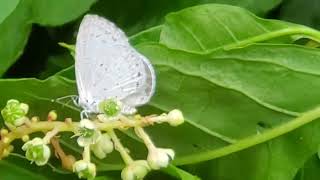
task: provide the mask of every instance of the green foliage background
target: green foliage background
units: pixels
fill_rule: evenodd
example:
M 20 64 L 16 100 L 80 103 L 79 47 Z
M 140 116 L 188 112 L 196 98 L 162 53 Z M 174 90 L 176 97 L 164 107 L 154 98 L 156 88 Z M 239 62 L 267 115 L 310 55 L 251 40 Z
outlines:
M 184 112 L 187 122 L 180 127 L 174 128 L 164 125 L 147 129 L 158 146 L 175 148 L 177 156 L 172 166 L 162 171 L 151 173 L 147 179 L 171 179 L 180 178 L 185 180 L 201 178 L 211 180 L 311 180 L 320 178 L 320 161 L 317 155 L 320 142 L 320 123 L 316 121 L 307 124 L 276 138 L 264 142 L 255 140 L 265 136 L 265 132 L 287 124 L 302 113 L 315 108 L 320 105 L 320 51 L 315 47 L 320 40 L 320 32 L 312 28 L 320 28 L 320 2 L 313 0 L 172 0 L 149 1 L 145 0 L 18 0 L 0 0 L 0 94 L 0 103 L 2 107 L 9 98 L 16 98 L 31 105 L 31 115 L 37 114 L 44 118 L 50 109 L 57 109 L 61 119 L 68 117 L 78 119 L 79 112 L 70 106 L 63 106 L 50 100 L 63 96 L 77 94 L 74 77 L 73 58 L 67 50 L 59 46 L 58 42 L 74 43 L 78 27 L 83 15 L 87 13 L 95 13 L 112 20 L 128 34 L 132 45 L 151 60 L 156 69 L 158 83 L 156 93 L 149 104 L 141 108 L 140 112 L 147 114 L 158 113 L 178 108 Z M 0 162 L 0 179 L 9 180 L 22 178 L 27 180 L 40 179 L 78 179 L 75 175 L 62 173 L 58 161 L 53 157 L 51 162 L 54 167 L 37 167 L 18 157 L 12 156 Z M 119 171 L 123 164 L 116 152 L 104 160 L 94 159 L 98 166 L 98 180 L 119 179 Z M 132 153 L 137 159 L 146 157 L 145 147 L 130 134 L 121 134 L 121 140 L 132 149 Z M 79 147 L 66 136 L 62 142 L 65 149 L 71 153 L 79 156 Z M 22 152 L 16 147 L 17 154 Z M 242 142 L 244 148 L 239 148 Z M 229 147 L 235 147 L 232 152 Z

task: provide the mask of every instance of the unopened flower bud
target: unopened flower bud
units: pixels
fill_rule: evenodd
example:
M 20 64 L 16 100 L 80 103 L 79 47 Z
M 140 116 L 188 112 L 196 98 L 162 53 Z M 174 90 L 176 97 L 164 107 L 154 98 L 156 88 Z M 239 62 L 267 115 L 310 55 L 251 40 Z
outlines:
M 2 136 L 3 136 L 8 134 L 8 130 L 6 129 L 1 129 L 0 133 L 1 135 Z
M 106 133 L 104 134 L 102 134 L 98 141 L 94 144 L 90 146 L 91 151 L 95 154 L 95 156 L 99 158 L 99 159 L 103 159 L 107 156 L 106 155 L 112 152 L 114 148 L 113 142 L 111 140 L 110 136 Z
M 25 142 L 29 141 L 30 137 L 29 139 L 29 135 L 23 135 L 25 136 L 21 136 L 23 137 L 21 138 L 23 142 Z
M 169 112 L 167 117 L 168 119 L 168 123 L 172 126 L 177 126 L 182 124 L 183 122 L 184 124 L 184 118 L 182 112 L 180 110 L 174 109 L 176 110 L 173 110 Z
M 95 178 L 96 174 L 96 168 L 95 164 L 92 163 L 84 160 L 78 160 L 80 161 L 76 161 L 73 166 L 73 172 L 77 173 L 79 178 L 85 178 L 91 180 Z
M 31 122 L 34 123 L 35 123 L 39 121 L 39 117 L 35 116 L 34 115 L 31 119 Z
M 48 121 L 53 121 L 57 120 L 58 115 L 57 114 L 55 110 L 50 111 L 48 114 L 48 118 L 47 116 Z
M 158 169 L 167 167 L 172 159 L 174 158 L 175 154 L 173 150 L 171 149 L 157 148 L 153 148 L 155 149 L 150 150 L 148 154 L 147 160 L 149 164 L 149 166 L 153 169 L 158 170 Z
M 80 146 L 85 147 L 83 146 L 94 144 L 97 142 L 101 135 L 101 132 L 97 130 L 95 124 L 91 121 L 87 119 L 82 119 L 80 122 L 79 132 L 79 136 L 77 140 L 77 142 L 79 145 Z
M 27 159 L 31 161 L 36 163 L 38 166 L 42 166 L 46 164 L 47 163 L 49 159 L 51 154 L 50 149 L 47 144 L 43 141 L 43 139 L 37 137 L 37 138 L 32 139 L 32 140 L 25 143 L 22 147 L 23 150 L 27 152 L 26 153 L 25 155 Z
M 148 173 L 151 170 L 147 162 L 148 161 L 142 160 L 138 160 L 131 163 L 124 168 L 121 173 L 122 180 L 139 180 L 144 178 Z
M 27 114 L 29 109 L 28 105 L 24 103 L 20 103 L 19 101 L 12 99 L 8 101 L 5 107 L 1 112 L 2 115 L 5 122 L 8 126 L 20 126 L 25 123 L 26 119 L 27 119 L 26 114 Z

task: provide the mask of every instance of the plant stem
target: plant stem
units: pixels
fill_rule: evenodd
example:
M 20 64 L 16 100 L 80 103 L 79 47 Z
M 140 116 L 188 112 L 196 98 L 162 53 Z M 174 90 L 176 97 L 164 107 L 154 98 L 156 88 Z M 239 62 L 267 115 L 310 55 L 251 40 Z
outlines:
M 87 162 L 90 162 L 90 145 L 85 145 L 87 146 L 84 146 L 83 156 L 83 160 Z
M 44 138 L 43 137 L 44 143 L 45 141 L 48 145 L 50 142 L 51 138 L 52 138 L 57 134 L 59 133 L 59 129 L 60 128 L 56 127 L 51 131 L 47 132 Z
M 114 130 L 109 130 L 108 133 L 109 134 L 111 138 L 114 143 L 115 148 L 120 154 L 125 163 L 125 164 L 129 164 L 133 162 L 133 160 L 130 155 L 129 155 L 127 151 L 118 138 L 114 132 Z
M 317 119 L 320 118 L 320 106 L 310 111 L 303 113 L 298 117 L 284 124 L 274 128 L 266 131 L 260 134 L 257 134 L 247 138 L 240 140 L 233 144 L 214 150 L 195 154 L 195 155 L 186 156 L 185 158 L 181 158 L 174 161 L 174 164 L 191 164 L 214 159 L 220 157 L 225 156 L 238 151 L 251 147 L 255 145 L 260 144 L 277 137 L 283 135 L 296 129 Z
M 143 128 L 139 127 L 135 127 L 135 131 L 136 133 L 144 142 L 149 151 L 150 151 L 156 148 L 148 134 L 145 132 Z
M 77 129 L 80 123 L 76 122 L 68 123 L 60 121 L 38 121 L 40 122 L 31 123 L 26 126 L 21 126 L 16 128 L 4 136 L 9 139 L 8 144 L 12 142 L 14 139 L 18 139 L 23 137 L 25 135 L 31 134 L 35 132 L 45 132 L 52 131 L 54 128 L 59 127 L 59 132 L 76 132 Z M 142 127 L 150 125 L 152 123 L 147 120 L 136 121 L 132 120 L 124 121 L 114 121 L 106 123 L 95 122 L 97 129 L 102 131 L 106 131 L 114 129 L 122 129 L 135 127 L 140 126 Z
M 250 44 L 257 42 L 260 42 L 283 36 L 292 35 L 304 35 L 309 38 L 315 41 L 320 42 L 320 33 L 317 31 L 310 28 L 302 27 L 290 27 L 292 28 L 280 29 L 282 30 L 273 31 L 249 38 L 239 42 L 224 46 L 225 51 L 226 50 L 230 50 L 236 48 L 243 47 Z

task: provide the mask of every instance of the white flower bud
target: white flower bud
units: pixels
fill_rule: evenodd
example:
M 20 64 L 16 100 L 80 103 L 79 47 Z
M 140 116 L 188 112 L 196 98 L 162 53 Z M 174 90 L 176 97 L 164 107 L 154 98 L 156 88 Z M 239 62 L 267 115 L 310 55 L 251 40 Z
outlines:
M 172 126 L 177 126 L 182 124 L 183 122 L 184 124 L 184 118 L 182 112 L 180 110 L 174 109 L 176 110 L 173 110 L 169 112 L 167 117 L 168 119 L 168 123 Z
M 106 155 L 112 152 L 114 148 L 113 142 L 111 141 L 111 137 L 106 133 L 104 134 L 102 134 L 98 141 L 94 144 L 90 146 L 91 152 L 92 150 L 96 157 L 98 157 L 99 159 L 103 159 L 107 156 Z
M 101 135 L 101 132 L 97 130 L 95 124 L 91 121 L 87 119 L 82 119 L 80 122 L 79 132 L 79 136 L 77 140 L 78 145 L 83 147 L 88 145 L 95 144 L 99 139 Z
M 151 169 L 150 168 L 147 162 L 148 161 L 142 160 L 138 160 L 131 163 L 124 168 L 121 173 L 122 180 L 139 180 L 144 178 Z
M 73 172 L 77 173 L 79 178 L 85 178 L 90 180 L 95 178 L 96 174 L 96 168 L 95 164 L 92 163 L 84 160 L 78 160 L 80 161 L 76 161 L 73 165 Z
M 149 164 L 149 166 L 153 169 L 158 170 L 158 169 L 167 167 L 172 159 L 174 159 L 175 154 L 173 150 L 171 149 L 157 148 L 153 148 L 155 149 L 150 150 L 148 154 L 147 160 Z
M 26 151 L 26 158 L 31 161 L 36 163 L 38 166 L 42 166 L 46 164 L 48 161 L 50 157 L 51 153 L 50 149 L 46 143 L 40 138 L 35 138 L 30 141 L 26 142 L 22 147 L 23 150 Z

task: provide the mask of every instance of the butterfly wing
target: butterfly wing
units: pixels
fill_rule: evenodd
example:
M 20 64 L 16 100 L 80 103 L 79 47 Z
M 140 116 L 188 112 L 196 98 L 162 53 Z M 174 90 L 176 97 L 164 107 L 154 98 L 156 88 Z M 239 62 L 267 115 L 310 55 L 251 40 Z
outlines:
M 149 101 L 154 92 L 155 86 L 155 74 L 153 68 L 148 59 L 139 53 L 129 44 L 128 39 L 122 31 L 111 22 L 101 17 L 94 15 L 86 15 L 81 23 L 77 37 L 76 50 L 76 60 L 75 64 L 76 72 L 76 77 L 79 95 L 79 104 L 86 110 L 90 112 L 98 112 L 98 104 L 103 100 L 110 98 L 116 98 L 125 104 L 125 106 L 132 107 L 143 105 Z

